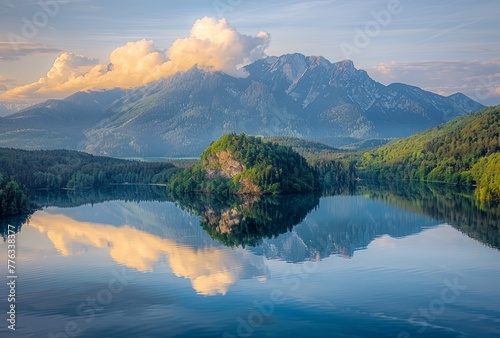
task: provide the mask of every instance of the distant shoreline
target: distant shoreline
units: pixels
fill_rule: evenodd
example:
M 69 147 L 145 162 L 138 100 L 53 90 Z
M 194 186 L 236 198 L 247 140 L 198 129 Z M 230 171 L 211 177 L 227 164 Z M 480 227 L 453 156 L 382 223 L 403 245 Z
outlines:
M 116 157 L 117 159 L 128 160 L 132 160 L 146 162 L 170 161 L 187 160 L 199 160 L 199 157 Z

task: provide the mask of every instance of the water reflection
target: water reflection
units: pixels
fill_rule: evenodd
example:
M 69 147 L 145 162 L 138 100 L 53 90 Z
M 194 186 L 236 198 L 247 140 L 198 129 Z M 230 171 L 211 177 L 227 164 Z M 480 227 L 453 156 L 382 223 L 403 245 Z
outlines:
M 8 235 L 10 234 L 19 232 L 23 224 L 24 224 L 29 221 L 28 220 L 30 215 L 21 215 L 17 216 L 0 217 L 0 234 L 4 240 L 2 241 L 6 241 Z
M 234 247 L 256 246 L 262 244 L 263 239 L 275 237 L 290 230 L 296 225 L 302 222 L 308 213 L 319 205 L 320 196 L 316 194 L 310 194 L 275 196 L 242 196 L 224 197 L 208 194 L 175 196 L 176 203 L 184 209 L 201 217 L 200 225 L 213 238 L 227 246 Z
M 441 222 L 446 222 L 468 236 L 489 246 L 500 250 L 500 204 L 479 202 L 472 197 L 472 190 L 441 184 L 423 184 L 416 182 L 408 182 L 404 184 L 392 182 L 365 182 L 358 188 L 360 192 L 373 199 L 386 202 L 408 211 L 423 214 Z
M 109 201 L 132 201 L 136 202 L 147 201 L 165 201 L 169 200 L 164 186 L 129 185 L 112 185 L 106 187 L 91 189 L 69 190 L 33 190 L 29 192 L 30 201 L 39 209 L 54 206 L 64 208 L 76 207 L 88 204 L 92 205 Z
M 32 215 L 14 219 L 3 219 L 1 235 L 5 238 L 7 224 L 13 224 L 18 230 L 23 222 L 45 234 L 62 256 L 75 255 L 94 249 L 106 250 L 114 262 L 143 272 L 152 271 L 157 263 L 166 262 L 175 276 L 189 279 L 195 291 L 204 295 L 225 294 L 238 280 L 253 278 L 264 281 L 270 273 L 265 259 L 275 259 L 290 262 L 321 260 L 332 255 L 340 255 L 349 259 L 358 250 L 364 250 L 376 239 L 386 236 L 397 238 L 413 235 L 446 222 L 468 235 L 494 248 L 500 249 L 499 208 L 478 205 L 467 193 L 445 187 L 419 184 L 368 184 L 364 182 L 354 195 L 320 196 L 312 194 L 279 196 L 221 198 L 217 196 L 201 195 L 167 196 L 164 189 L 141 187 L 125 187 L 102 191 L 68 192 L 59 195 L 40 192 L 36 200 L 41 209 Z M 64 208 L 45 207 L 50 205 Z
M 442 222 L 447 222 L 494 246 L 499 219 L 497 209 L 478 206 L 463 192 L 425 185 L 385 186 L 370 186 L 365 183 L 353 194 L 326 196 L 286 196 L 279 198 L 217 200 L 202 198 L 173 201 L 162 189 L 148 193 L 144 187 L 125 187 L 115 195 L 107 191 L 65 192 L 60 196 L 41 193 L 40 208 L 22 228 L 18 238 L 18 258 L 22 273 L 22 290 L 17 305 L 22 316 L 20 335 L 29 336 L 63 336 L 68 323 L 76 323 L 83 331 L 81 335 L 96 337 L 161 336 L 217 337 L 237 334 L 258 313 L 264 314 L 262 325 L 254 327 L 253 336 L 381 336 L 396 337 L 406 333 L 417 336 L 425 328 L 425 336 L 498 336 L 499 300 L 499 252 L 482 246 Z M 81 304 L 104 295 L 116 272 L 126 279 L 127 285 L 109 301 L 101 297 L 98 304 L 100 310 L 79 312 Z M 437 303 L 448 285 L 463 285 L 453 302 Z M 286 301 L 262 307 L 276 291 L 283 292 Z M 423 321 L 427 318 L 421 310 L 430 313 L 441 310 L 431 321 Z M 308 260 L 319 260 L 319 263 L 301 263 Z
M 268 271 L 261 258 L 253 255 L 243 250 L 231 250 L 221 247 L 207 247 L 198 249 L 188 246 L 179 245 L 175 240 L 168 239 L 137 229 L 133 226 L 125 224 L 120 227 L 110 225 L 79 221 L 62 214 L 53 214 L 43 211 L 39 211 L 32 216 L 29 225 L 46 234 L 60 254 L 65 256 L 77 254 L 90 248 L 106 249 L 115 262 L 142 272 L 152 271 L 155 263 L 166 259 L 172 272 L 179 277 L 188 278 L 191 282 L 193 288 L 200 294 L 206 295 L 225 294 L 230 286 L 240 279 L 254 277 L 265 279 Z
M 419 233 L 428 228 L 436 226 L 440 223 L 428 217 L 415 213 L 405 211 L 386 203 L 370 199 L 363 196 L 332 196 L 322 198 L 318 207 L 315 211 L 310 213 L 300 225 L 296 226 L 293 230 L 274 239 L 265 240 L 260 247 L 254 249 L 255 252 L 262 254 L 271 259 L 279 259 L 291 262 L 297 262 L 322 259 L 332 255 L 340 255 L 345 258 L 351 258 L 357 250 L 364 250 L 376 238 L 385 235 L 395 238 L 403 237 Z

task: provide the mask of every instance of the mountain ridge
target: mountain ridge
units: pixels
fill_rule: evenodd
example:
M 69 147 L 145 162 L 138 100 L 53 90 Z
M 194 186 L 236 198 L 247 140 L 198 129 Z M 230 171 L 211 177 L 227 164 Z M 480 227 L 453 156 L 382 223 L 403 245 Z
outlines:
M 325 143 L 336 147 L 335 138 L 352 137 L 357 139 L 396 138 L 410 135 L 479 109 L 484 106 L 459 93 L 446 97 L 403 84 L 393 84 L 386 86 L 371 79 L 366 71 L 355 68 L 351 59 L 333 63 L 320 56 L 306 56 L 296 53 L 259 60 L 245 67 L 248 77 L 236 78 L 221 72 L 208 72 L 195 68 L 146 85 L 128 90 L 119 89 L 76 93 L 62 100 L 51 100 L 3 118 L 0 122 L 0 146 L 30 149 L 49 149 L 64 148 L 84 151 L 98 155 L 117 156 L 198 156 L 209 143 L 227 132 L 266 136 L 292 136 Z

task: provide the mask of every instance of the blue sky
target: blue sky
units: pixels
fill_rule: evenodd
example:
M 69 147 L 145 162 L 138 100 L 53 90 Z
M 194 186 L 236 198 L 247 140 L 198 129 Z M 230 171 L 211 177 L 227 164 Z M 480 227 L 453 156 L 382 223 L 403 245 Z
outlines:
M 110 62 L 110 55 L 118 48 L 130 42 L 145 40 L 152 42 L 133 45 L 134 50 L 142 49 L 165 63 L 171 46 L 176 40 L 188 38 L 196 21 L 205 17 L 228 20 L 226 25 L 243 36 L 257 39 L 259 32 L 268 32 L 267 37 L 252 42 L 252 47 L 246 51 L 254 56 L 240 55 L 240 61 L 253 59 L 257 54 L 252 48 L 258 45 L 268 56 L 297 52 L 309 55 L 321 55 L 333 62 L 349 58 L 353 60 L 357 68 L 365 69 L 374 79 L 383 83 L 402 82 L 414 85 L 445 95 L 460 91 L 485 104 L 500 104 L 500 2 L 491 0 L 450 0 L 446 1 L 410 0 L 255 1 L 243 0 L 171 1 L 147 0 L 138 1 L 100 0 L 0 0 L 0 97 L 10 89 L 31 84 L 47 77 L 56 60 L 65 52 L 72 53 L 64 59 L 65 74 L 58 74 L 58 81 L 66 81 L 65 76 L 83 76 L 95 66 L 101 65 L 99 72 Z M 44 86 L 54 86 L 54 80 L 45 79 L 34 86 L 9 93 L 23 93 L 24 98 L 35 98 L 63 97 L 80 86 L 73 84 L 47 91 Z M 220 36 L 215 27 L 227 30 L 226 26 L 213 21 L 208 25 L 200 25 L 216 36 Z M 100 82 L 92 81 L 80 89 L 87 89 Z M 76 63 L 79 69 L 76 73 L 67 69 Z M 137 75 L 137 81 L 147 81 Z M 220 69 L 227 71 L 228 67 L 223 65 Z

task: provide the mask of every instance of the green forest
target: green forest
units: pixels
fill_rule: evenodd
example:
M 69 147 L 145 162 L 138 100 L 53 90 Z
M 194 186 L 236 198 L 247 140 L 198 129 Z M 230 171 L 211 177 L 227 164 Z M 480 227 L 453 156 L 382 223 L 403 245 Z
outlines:
M 173 177 L 169 184 L 169 188 L 177 193 L 188 192 L 209 192 L 223 194 L 243 194 L 247 193 L 260 194 L 276 194 L 306 192 L 318 190 L 320 186 L 316 173 L 306 160 L 290 147 L 279 145 L 275 143 L 264 142 L 261 138 L 239 134 L 226 134 L 209 146 L 200 157 L 200 162 L 194 166 L 185 170 Z
M 95 156 L 81 152 L 66 150 L 32 151 L 4 148 L 0 148 L 0 215 L 13 215 L 27 213 L 31 208 L 28 197 L 30 189 L 78 189 L 99 187 L 113 184 L 136 183 L 164 183 L 179 169 L 170 163 L 154 163 L 122 160 L 112 158 Z
M 29 203 L 28 198 L 17 182 L 11 179 L 6 179 L 0 173 L 0 216 L 7 216 L 20 214 L 29 212 Z
M 374 180 L 415 180 L 441 182 L 458 185 L 477 185 L 476 196 L 483 200 L 500 200 L 500 194 L 500 106 L 484 109 L 472 114 L 451 121 L 422 133 L 400 140 L 395 141 L 387 145 L 369 152 L 365 152 L 360 158 L 358 168 L 362 178 Z
M 290 147 L 300 155 L 305 158 L 307 162 L 315 171 L 320 183 L 323 188 L 330 187 L 337 185 L 346 185 L 352 183 L 357 177 L 357 161 L 358 153 L 338 149 L 318 142 L 305 140 L 295 137 L 280 136 L 276 137 L 267 137 L 263 138 L 263 142 L 270 142 L 285 146 Z
M 169 163 L 129 161 L 106 157 L 96 156 L 81 152 L 66 150 L 52 150 L 30 151 L 4 148 L 0 148 L 0 172 L 4 176 L 16 181 L 25 189 L 57 189 L 66 188 L 71 189 L 96 187 L 110 184 L 131 183 L 163 183 L 177 170 L 175 166 Z

